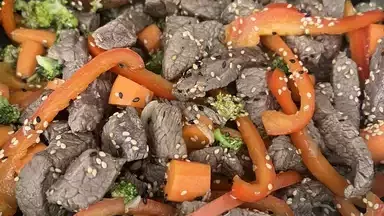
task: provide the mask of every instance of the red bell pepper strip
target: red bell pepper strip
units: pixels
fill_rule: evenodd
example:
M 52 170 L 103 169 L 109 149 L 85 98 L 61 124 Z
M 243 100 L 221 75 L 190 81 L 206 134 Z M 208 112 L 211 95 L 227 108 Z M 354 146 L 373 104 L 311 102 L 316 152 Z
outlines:
M 293 143 L 301 154 L 303 161 L 306 166 L 316 178 L 330 189 L 331 191 L 339 196 L 344 197 L 344 190 L 348 185 L 347 181 L 332 167 L 327 160 L 322 154 L 318 146 L 312 139 L 308 134 L 306 129 L 293 133 L 290 135 Z M 279 69 L 275 69 L 271 76 L 270 74 L 267 84 L 269 88 L 281 106 L 284 113 L 291 114 L 297 112 L 297 108 L 291 97 L 290 91 L 288 90 L 282 92 L 278 91 L 287 86 L 285 74 L 281 71 Z
M 265 111 L 262 115 L 262 120 L 266 130 L 269 135 L 283 135 L 297 132 L 304 128 L 311 120 L 315 109 L 315 91 L 311 80 L 306 70 L 301 65 L 299 59 L 297 59 L 291 50 L 281 38 L 277 35 L 273 36 L 268 36 L 262 37 L 262 43 L 268 48 L 282 56 L 292 74 L 290 77 L 295 82 L 300 94 L 301 106 L 299 111 L 287 114 L 277 111 Z M 277 94 L 281 94 L 289 89 L 285 86 L 281 89 L 277 89 Z
M 14 15 L 14 0 L 3 0 L 1 10 L 2 21 L 2 25 L 5 31 L 9 38 L 11 38 L 11 32 L 16 29 L 16 21 Z
M 167 80 L 156 74 L 144 68 L 140 69 L 141 70 L 132 71 L 127 68 L 123 68 L 116 66 L 111 69 L 111 71 L 120 75 L 125 74 L 126 78 L 130 79 L 135 82 L 139 84 L 144 86 L 153 92 L 157 96 L 171 100 L 177 99 L 172 95 L 173 84 Z M 88 47 L 90 54 L 94 57 L 102 53 L 106 51 L 101 48 L 96 46 L 96 44 L 91 36 L 88 36 Z
M 241 207 L 251 209 L 256 209 L 263 212 L 267 212 L 269 211 L 273 212 L 273 215 L 278 216 L 294 216 L 294 213 L 288 204 L 283 200 L 271 195 L 270 195 L 265 198 L 257 202 L 253 203 L 246 203 L 242 205 L 241 206 Z
M 358 66 L 358 70 L 360 81 L 363 84 L 365 80 L 369 78 L 369 61 L 370 61 L 368 52 L 369 46 L 369 42 L 368 27 L 364 27 L 347 33 L 347 36 L 349 40 L 350 48 L 351 52 L 351 56 Z M 344 17 L 349 17 L 355 15 L 356 11 L 353 6 L 350 0 L 345 1 Z
M 384 139 L 384 121 L 379 119 L 378 123 L 369 126 L 364 129 L 360 132 L 360 136 L 363 137 L 371 153 L 373 161 L 377 163 L 379 163 L 384 160 L 384 149 L 382 145 L 383 145 Z
M 384 12 L 377 10 L 364 13 L 358 13 L 357 15 L 341 18 L 333 18 L 327 17 L 323 18 L 315 17 L 306 17 L 305 14 L 301 13 L 290 4 L 279 3 L 269 5 L 259 12 L 256 12 L 246 17 L 242 17 L 238 18 L 226 27 L 226 42 L 231 44 L 236 47 L 252 47 L 257 45 L 261 36 L 276 34 L 283 35 L 299 35 L 308 34 L 312 35 L 329 34 L 341 34 L 361 28 L 380 21 L 384 19 Z
M 380 24 L 372 24 L 368 26 L 369 44 L 369 48 L 368 50 L 369 56 L 372 56 L 376 49 L 377 45 L 380 40 L 380 39 L 384 37 L 384 25 Z
M 121 48 L 104 52 L 96 57 L 81 68 L 68 80 L 56 90 L 47 97 L 42 104 L 32 116 L 32 117 L 24 121 L 24 126 L 17 131 L 11 140 L 8 141 L 3 148 L 5 156 L 18 155 L 24 156 L 28 147 L 34 144 L 40 142 L 38 131 L 46 129 L 49 123 L 54 119 L 58 112 L 64 109 L 69 105 L 70 101 L 74 99 L 87 88 L 89 84 L 93 81 L 102 73 L 108 70 L 119 63 L 124 65 L 131 70 L 137 70 L 143 68 L 144 64 L 140 56 L 136 53 L 129 49 Z M 128 70 L 127 73 L 121 74 L 126 77 L 130 70 Z

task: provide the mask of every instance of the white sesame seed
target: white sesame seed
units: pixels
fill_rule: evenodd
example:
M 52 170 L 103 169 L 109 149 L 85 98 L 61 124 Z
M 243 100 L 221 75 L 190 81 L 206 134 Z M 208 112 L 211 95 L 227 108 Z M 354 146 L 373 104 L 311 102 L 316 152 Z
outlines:
M 377 202 L 375 205 L 374 203 L 373 209 L 376 210 L 379 208 L 379 204 Z
M 91 172 L 94 177 L 97 175 L 97 170 L 96 169 L 92 169 L 92 171 Z
M 368 201 L 368 205 L 369 207 L 373 207 L 373 203 L 370 201 Z
M 339 209 L 342 207 L 340 206 L 342 205 L 338 204 L 335 206 Z
M 306 94 L 308 98 L 311 98 L 312 97 L 311 93 L 307 92 L 309 93 Z
M 268 184 L 268 190 L 272 190 L 273 189 L 273 185 L 272 184 Z
M 102 168 L 105 168 L 103 169 L 107 168 L 107 163 L 103 161 L 101 163 Z
M 266 163 L 266 166 L 268 169 L 272 169 L 272 166 L 268 163 Z
M 188 193 L 186 192 L 188 191 L 184 190 L 179 194 L 182 196 L 186 195 Z
M 44 121 L 43 126 L 45 128 L 47 128 L 49 124 L 48 123 L 47 121 Z
M 132 150 L 137 151 L 139 150 L 139 147 L 135 146 L 134 147 L 133 145 Z
M 265 157 L 266 160 L 270 160 L 271 159 L 269 155 L 267 154 Z

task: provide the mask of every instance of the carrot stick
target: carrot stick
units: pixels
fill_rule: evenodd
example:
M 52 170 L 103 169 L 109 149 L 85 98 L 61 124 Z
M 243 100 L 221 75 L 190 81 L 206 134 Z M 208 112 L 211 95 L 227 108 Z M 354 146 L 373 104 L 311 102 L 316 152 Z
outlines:
M 158 26 L 156 24 L 152 24 L 143 29 L 139 34 L 138 32 L 138 42 L 145 47 L 148 52 L 151 53 L 152 53 L 160 49 L 161 45 L 161 39 L 162 33 Z
M 122 75 L 131 80 L 139 84 L 144 86 L 153 92 L 157 96 L 171 100 L 174 100 L 175 98 L 172 93 L 173 85 L 174 84 L 156 74 L 143 68 L 139 70 L 132 71 L 127 68 L 114 67 L 110 70 L 117 74 Z M 92 37 L 90 35 L 88 38 L 88 48 L 91 55 L 94 57 L 106 51 L 96 46 Z
M 19 174 L 22 168 L 32 160 L 33 156 L 37 153 L 42 151 L 46 149 L 47 146 L 42 143 L 39 143 L 34 145 L 29 148 L 28 149 L 26 156 L 20 160 L 16 161 L 15 163 L 16 173 Z
M 0 96 L 4 97 L 9 100 L 9 89 L 7 85 L 0 83 Z
M 25 109 L 27 107 L 33 102 L 38 99 L 43 92 L 44 91 L 42 88 L 41 90 L 35 91 L 16 91 L 11 93 L 9 101 L 11 104 L 16 105 L 21 109 Z
M 372 187 L 372 192 L 378 196 L 379 197 L 384 197 L 384 188 L 382 184 L 383 184 L 384 180 L 384 174 L 380 173 L 377 173 L 375 176 Z
M 197 123 L 189 124 L 191 123 L 186 122 L 184 126 L 183 125 L 182 135 L 188 149 L 201 149 L 208 145 L 212 144 L 214 141 L 214 136 L 212 131 L 213 129 L 213 122 L 207 116 L 203 115 L 200 115 Z
M 369 42 L 369 48 L 368 50 L 369 56 L 372 56 L 376 49 L 379 39 L 383 38 L 384 36 L 384 25 L 380 24 L 372 24 L 368 26 Z
M 26 149 L 35 143 L 40 143 L 39 134 L 35 131 L 46 129 L 49 123 L 54 119 L 58 112 L 66 108 L 71 100 L 76 98 L 79 94 L 85 90 L 91 82 L 95 80 L 99 75 L 116 65 L 122 63 L 131 70 L 136 70 L 145 66 L 140 56 L 136 53 L 129 49 L 123 48 L 107 51 L 96 57 L 81 68 L 68 80 L 61 86 L 47 97 L 42 104 L 32 116 L 32 117 L 25 121 L 25 125 L 34 124 L 34 130 L 29 130 L 27 131 L 22 128 L 17 131 L 13 140 L 8 141 L 4 147 L 4 154 L 7 156 L 19 154 L 22 156 L 26 154 Z
M 9 87 L 10 90 L 34 90 L 38 89 L 42 87 L 43 83 L 40 85 L 34 85 L 28 84 L 21 80 L 20 78 L 16 77 L 16 73 L 13 68 L 11 64 L 3 62 L 0 62 L 0 72 L 1 82 Z
M 4 29 L 8 36 L 9 37 L 11 38 L 11 32 L 15 30 L 16 28 L 16 23 L 14 15 L 14 0 L 3 0 L 1 10 L 2 21 L 2 25 Z
M 109 98 L 109 104 L 121 106 L 130 106 L 138 108 L 143 108 L 152 100 L 153 96 L 153 92 L 142 86 L 134 82 L 133 81 L 122 76 L 118 76 L 115 81 L 112 87 Z
M 19 77 L 24 78 L 28 78 L 34 74 L 37 63 L 36 58 L 37 55 L 41 55 L 44 54 L 45 50 L 43 46 L 40 42 L 33 41 L 31 40 L 26 40 L 28 41 L 24 41 L 21 45 L 21 49 L 18 57 L 16 71 L 16 75 Z
M 164 193 L 167 195 L 167 199 L 171 201 L 178 202 L 189 201 L 194 199 L 200 196 L 204 196 L 208 192 L 210 191 L 211 173 L 211 169 L 209 165 L 195 162 L 188 162 L 176 160 L 172 160 L 169 165 L 167 172 L 167 183 L 164 189 Z
M 361 131 L 360 136 L 363 137 L 371 153 L 373 161 L 377 163 L 380 163 L 380 161 L 384 161 L 384 149 L 382 148 L 382 144 L 384 141 L 384 133 L 383 135 L 384 127 L 384 121 L 379 119 L 378 123 L 371 125 L 367 127 Z
M 31 29 L 19 28 L 12 31 L 11 36 L 12 40 L 13 40 L 18 43 L 22 43 L 26 41 L 31 40 L 42 44 L 47 47 L 51 47 L 54 43 L 56 39 L 56 34 L 47 30 L 41 30 Z
M 10 137 L 10 136 L 13 132 L 13 130 L 11 126 L 0 125 L 0 149 Z
M 54 90 L 58 89 L 61 85 L 65 83 L 65 80 L 57 78 L 54 78 L 54 80 L 50 81 L 49 80 L 45 88 L 47 89 Z

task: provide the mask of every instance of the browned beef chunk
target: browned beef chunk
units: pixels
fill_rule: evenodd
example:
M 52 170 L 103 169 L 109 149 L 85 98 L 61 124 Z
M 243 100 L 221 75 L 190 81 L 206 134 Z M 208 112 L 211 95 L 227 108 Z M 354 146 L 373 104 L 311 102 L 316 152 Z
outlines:
M 173 15 L 177 13 L 178 11 L 178 6 L 180 2 L 180 0 L 145 0 L 145 12 L 152 16 L 153 17 L 164 17 L 168 15 Z
M 217 0 L 197 0 L 193 1 L 187 0 L 181 0 L 180 4 L 181 8 L 186 15 L 194 16 L 199 17 L 205 19 L 216 20 L 221 17 L 220 16 L 222 12 L 225 8 L 231 1 L 229 0 L 215 1 Z

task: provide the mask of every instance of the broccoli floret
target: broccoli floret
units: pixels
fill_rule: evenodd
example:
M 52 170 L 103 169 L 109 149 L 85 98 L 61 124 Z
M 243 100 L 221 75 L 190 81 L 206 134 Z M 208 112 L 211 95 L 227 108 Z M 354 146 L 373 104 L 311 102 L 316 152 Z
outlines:
M 31 28 L 55 28 L 56 30 L 68 28 L 76 28 L 78 25 L 78 21 L 75 15 L 65 6 L 66 2 L 63 0 L 42 0 L 44 1 L 33 0 L 26 2 L 23 0 L 17 0 L 15 4 L 15 9 L 21 11 L 23 18 L 23 23 L 27 26 Z
M 242 103 L 241 99 L 235 96 L 229 94 L 225 94 L 219 93 L 216 97 L 216 99 L 210 98 L 209 103 L 217 110 L 218 114 L 227 120 L 235 120 L 236 118 L 247 114 L 244 108 L 244 104 Z
M 11 105 L 7 99 L 5 97 L 1 96 L 0 97 L 0 124 L 9 125 L 7 124 L 15 123 L 17 122 L 20 116 L 20 112 L 18 108 L 15 106 Z
M 124 181 L 121 181 L 116 185 L 111 193 L 112 197 L 117 198 L 124 198 L 125 205 L 126 204 L 127 204 L 138 196 L 138 192 L 136 186 L 133 184 L 123 180 Z
M 47 80 L 52 80 L 56 77 L 62 74 L 63 65 L 58 62 L 60 61 L 51 58 L 38 55 L 36 58 L 38 65 L 37 71 L 38 75 L 42 77 Z
M 237 151 L 240 149 L 243 144 L 243 142 L 241 138 L 235 137 L 231 137 L 228 133 L 224 133 L 224 135 L 218 127 L 216 130 L 215 128 L 214 134 L 215 140 L 218 141 L 220 146 L 224 148 L 233 149 L 231 150 Z
M 101 0 L 92 0 L 90 3 L 91 7 L 92 5 L 91 12 L 97 12 L 97 10 L 103 8 L 103 5 L 101 4 Z
M 1 52 L 1 57 L 4 62 L 14 65 L 16 65 L 17 59 L 19 54 L 20 48 L 13 45 L 7 45 Z
M 161 74 L 162 70 L 162 64 L 163 56 L 163 51 L 158 51 L 157 53 L 151 54 L 150 59 L 146 64 L 146 68 L 151 71 L 157 74 Z
M 288 67 L 284 61 L 281 57 L 276 57 L 272 62 L 272 70 L 274 70 L 276 68 L 280 69 L 282 71 L 286 74 L 289 75 L 290 73 Z

